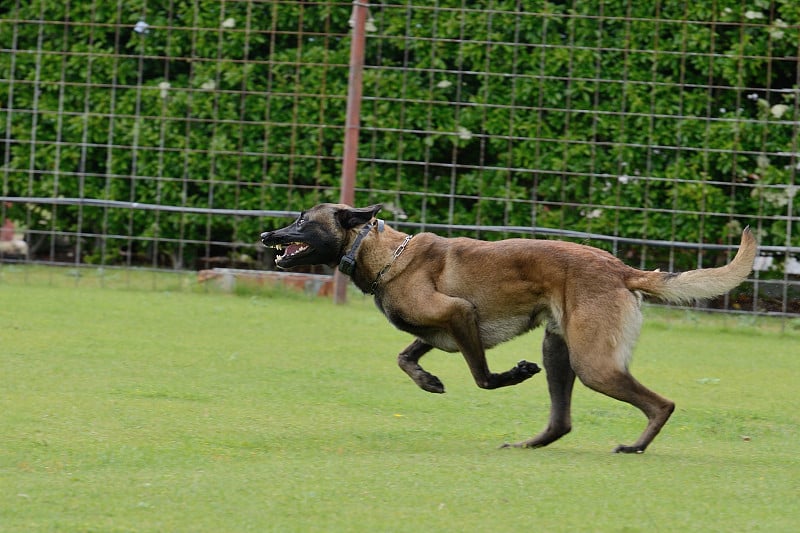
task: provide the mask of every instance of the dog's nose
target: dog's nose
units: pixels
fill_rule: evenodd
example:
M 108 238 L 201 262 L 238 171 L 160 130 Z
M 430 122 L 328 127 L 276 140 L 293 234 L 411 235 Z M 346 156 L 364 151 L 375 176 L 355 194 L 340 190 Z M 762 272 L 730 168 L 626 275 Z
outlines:
M 272 232 L 263 232 L 262 234 L 261 232 L 260 238 L 262 242 L 269 237 Z

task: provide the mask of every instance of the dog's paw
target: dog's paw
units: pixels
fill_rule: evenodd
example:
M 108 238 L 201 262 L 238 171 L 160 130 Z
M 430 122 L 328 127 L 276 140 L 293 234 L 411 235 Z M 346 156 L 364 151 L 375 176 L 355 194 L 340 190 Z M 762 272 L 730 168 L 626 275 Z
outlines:
M 445 393 L 445 388 L 443 384 L 439 378 L 431 374 L 427 373 L 417 382 L 419 387 L 428 392 L 439 394 Z
M 522 360 L 517 363 L 515 370 L 521 375 L 526 377 L 530 377 L 540 372 L 541 368 L 535 363 L 533 363 L 523 360 Z
M 613 451 L 613 453 L 634 454 L 640 454 L 644 453 L 644 449 L 640 446 L 634 446 L 618 445 Z

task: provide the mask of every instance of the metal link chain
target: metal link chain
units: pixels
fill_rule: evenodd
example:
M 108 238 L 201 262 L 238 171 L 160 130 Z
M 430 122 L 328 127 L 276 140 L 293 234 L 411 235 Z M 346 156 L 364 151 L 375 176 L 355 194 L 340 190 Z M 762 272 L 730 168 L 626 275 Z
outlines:
M 379 272 L 371 286 L 370 290 L 370 294 L 374 294 L 376 289 L 379 282 L 383 276 L 390 268 L 394 262 L 402 253 L 405 249 L 411 239 L 412 239 L 413 235 L 408 235 L 400 245 L 398 246 L 393 254 L 391 262 L 384 266 Z

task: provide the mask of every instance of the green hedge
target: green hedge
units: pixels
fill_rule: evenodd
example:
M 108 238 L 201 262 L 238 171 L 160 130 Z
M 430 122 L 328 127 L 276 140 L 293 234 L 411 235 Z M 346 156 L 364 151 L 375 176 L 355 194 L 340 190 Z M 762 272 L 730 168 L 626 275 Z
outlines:
M 387 9 L 383 35 L 380 51 L 382 64 L 408 68 L 368 72 L 368 82 L 382 89 L 384 97 L 367 109 L 366 125 L 388 130 L 434 130 L 440 135 L 378 136 L 378 156 L 410 160 L 451 162 L 455 144 L 460 164 L 455 192 L 447 179 L 449 171 L 408 165 L 397 182 L 403 190 L 476 195 L 480 199 L 456 202 L 452 222 L 494 224 L 531 225 L 531 207 L 525 200 L 536 200 L 536 225 L 667 240 L 726 242 L 741 231 L 740 223 L 763 224 L 765 243 L 786 244 L 788 194 L 770 185 L 792 183 L 796 172 L 796 140 L 798 4 L 789 1 L 755 5 L 750 13 L 734 2 L 718 2 L 714 14 L 703 3 L 661 2 L 658 18 L 649 3 L 603 2 L 603 17 L 598 17 L 596 2 L 577 3 L 577 13 L 570 6 L 537 3 L 538 16 L 512 14 L 516 2 L 493 2 L 494 11 L 434 15 L 430 10 L 409 10 L 409 20 Z M 408 196 L 402 206 L 415 219 L 427 208 L 429 221 L 447 220 L 448 200 Z M 409 30 L 425 35 L 435 23 L 437 41 L 402 39 Z M 433 103 L 403 106 L 390 98 L 400 88 L 404 99 Z M 490 170 L 467 168 L 480 160 Z M 713 21 L 718 24 L 674 22 L 678 20 Z M 474 133 L 463 138 L 452 133 L 459 130 Z M 522 43 L 514 47 L 484 43 Z M 464 35 L 474 41 L 463 45 L 459 41 Z
M 754 2 L 747 12 L 740 2 L 718 0 L 713 11 L 701 2 L 665 1 L 642 7 L 623 0 L 583 3 L 531 2 L 526 15 L 514 13 L 517 1 L 495 0 L 490 11 L 461 10 L 461 1 L 441 0 L 437 12 L 425 6 L 372 5 L 377 31 L 369 36 L 366 70 L 357 202 L 390 201 L 402 207 L 411 220 L 460 224 L 543 226 L 658 239 L 729 243 L 741 223 L 761 224 L 765 244 L 784 245 L 786 238 L 789 195 L 772 185 L 795 181 L 797 125 L 797 49 L 800 8 L 796 1 Z M 345 112 L 351 4 L 287 2 L 248 3 L 201 0 L 159 6 L 141 1 L 66 3 L 0 0 L 0 43 L 15 50 L 0 55 L 0 143 L 4 195 L 95 198 L 190 207 L 297 210 L 316 202 L 337 200 Z M 161 253 L 192 256 L 210 253 L 206 242 L 251 244 L 264 228 L 283 223 L 276 220 L 65 206 L 12 205 L 6 212 L 37 230 L 99 236 L 82 244 L 85 261 L 113 261 L 121 247 L 148 250 L 148 241 L 101 247 L 102 235 L 158 237 Z M 132 31 L 140 19 L 151 25 L 145 34 Z M 800 231 L 794 231 L 792 245 L 800 245 Z

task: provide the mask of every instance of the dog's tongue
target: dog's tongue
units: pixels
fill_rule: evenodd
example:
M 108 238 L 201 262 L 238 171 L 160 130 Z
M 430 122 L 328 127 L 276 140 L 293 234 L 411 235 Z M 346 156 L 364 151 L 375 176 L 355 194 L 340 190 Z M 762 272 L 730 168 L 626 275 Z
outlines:
M 285 250 L 285 254 L 283 255 L 290 256 L 296 253 L 300 250 L 303 245 L 294 243 L 287 246 Z

